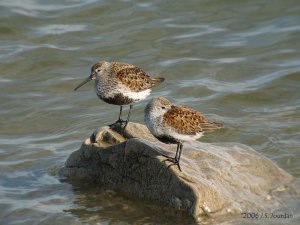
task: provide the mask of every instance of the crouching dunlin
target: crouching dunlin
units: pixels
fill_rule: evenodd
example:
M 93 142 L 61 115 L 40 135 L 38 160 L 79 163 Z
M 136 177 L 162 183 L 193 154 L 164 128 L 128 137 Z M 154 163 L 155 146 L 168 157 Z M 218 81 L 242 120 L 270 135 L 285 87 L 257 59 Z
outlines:
M 147 105 L 145 109 L 145 121 L 148 128 L 153 135 L 159 140 L 165 143 L 171 144 L 177 144 L 177 148 L 175 158 L 169 159 L 167 160 L 174 163 L 181 170 L 179 163 L 184 141 L 188 141 L 195 140 L 201 137 L 205 131 L 212 131 L 220 128 L 223 126 L 221 124 L 210 121 L 206 118 L 199 112 L 193 109 L 181 106 L 172 105 L 168 99 L 162 97 L 158 97 L 151 100 Z
M 95 80 L 94 87 L 96 93 L 98 97 L 107 103 L 117 105 L 121 106 L 120 107 L 119 119 L 113 124 L 125 122 L 124 130 L 129 120 L 132 107 L 132 104 L 142 100 L 146 98 L 151 92 L 151 88 L 159 84 L 164 81 L 164 78 L 152 78 L 142 70 L 134 65 L 117 62 L 99 61 L 92 66 L 91 71 L 91 75 L 85 80 L 77 86 L 74 90 L 75 91 L 86 83 L 91 80 Z M 121 120 L 122 108 L 123 105 L 130 105 L 130 107 L 126 121 Z

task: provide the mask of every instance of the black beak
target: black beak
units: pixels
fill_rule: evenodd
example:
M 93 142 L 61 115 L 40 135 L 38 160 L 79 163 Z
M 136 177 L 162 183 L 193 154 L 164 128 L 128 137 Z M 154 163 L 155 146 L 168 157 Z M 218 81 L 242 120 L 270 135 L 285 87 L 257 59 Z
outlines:
M 75 91 L 88 82 L 92 80 L 91 76 L 89 77 L 79 84 L 74 90 Z
M 92 80 L 95 80 L 96 78 L 96 74 L 97 76 L 96 72 L 92 72 L 90 76 L 78 85 L 74 90 L 75 91 L 88 82 Z

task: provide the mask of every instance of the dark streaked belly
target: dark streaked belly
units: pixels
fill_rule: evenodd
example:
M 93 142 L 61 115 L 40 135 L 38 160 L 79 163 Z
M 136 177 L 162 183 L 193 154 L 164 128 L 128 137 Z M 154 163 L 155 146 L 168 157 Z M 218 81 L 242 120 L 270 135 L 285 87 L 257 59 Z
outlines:
M 116 93 L 113 97 L 107 98 L 102 98 L 100 97 L 101 99 L 107 103 L 117 105 L 126 105 L 136 102 L 131 98 L 129 98 L 120 93 L 117 94 Z

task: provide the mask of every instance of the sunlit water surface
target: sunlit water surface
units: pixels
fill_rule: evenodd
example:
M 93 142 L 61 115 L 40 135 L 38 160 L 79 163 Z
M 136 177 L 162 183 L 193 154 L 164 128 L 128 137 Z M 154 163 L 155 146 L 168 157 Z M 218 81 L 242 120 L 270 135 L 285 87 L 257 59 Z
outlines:
M 74 87 L 89 74 L 91 65 L 98 60 L 112 60 L 136 64 L 150 74 L 165 77 L 167 82 L 154 90 L 152 97 L 162 95 L 179 104 L 184 104 L 202 111 L 208 116 L 225 124 L 226 128 L 221 131 L 202 138 L 206 142 L 239 142 L 250 146 L 275 162 L 286 171 L 294 176 L 296 184 L 300 179 L 300 5 L 299 0 L 207 1 L 101 1 L 57 0 L 53 1 L 35 0 L 2 0 L 0 4 L 0 94 L 0 224 L 81 224 L 86 222 L 92 224 L 192 224 L 191 218 L 172 213 L 165 209 L 157 209 L 150 203 L 133 200 L 112 191 L 86 184 L 70 184 L 58 181 L 57 172 L 71 152 L 79 148 L 83 140 L 98 127 L 112 122 L 117 118 L 118 107 L 106 104 L 98 99 L 92 89 L 92 84 L 82 87 L 79 92 L 73 92 Z M 287 206 L 294 212 L 294 219 L 279 221 L 254 221 L 256 223 L 273 224 L 278 223 L 299 224 L 299 193 L 292 196 L 296 201 Z M 132 121 L 143 122 L 143 110 L 147 100 L 134 107 Z M 255 223 L 237 217 L 219 220 L 231 223 Z

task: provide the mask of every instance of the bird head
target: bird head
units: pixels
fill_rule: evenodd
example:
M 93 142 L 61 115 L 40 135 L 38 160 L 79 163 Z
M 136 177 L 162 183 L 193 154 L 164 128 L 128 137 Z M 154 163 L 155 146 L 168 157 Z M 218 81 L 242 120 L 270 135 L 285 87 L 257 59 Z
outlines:
M 100 61 L 96 63 L 92 66 L 91 71 L 91 73 L 89 77 L 87 78 L 77 86 L 74 90 L 75 91 L 88 82 L 92 80 L 96 80 L 101 74 L 101 70 L 102 72 L 104 67 L 103 64 L 104 66 L 104 61 Z
M 157 97 L 150 100 L 145 109 L 145 113 L 149 113 L 154 116 L 160 116 L 164 114 L 169 110 L 170 110 L 172 106 L 171 102 L 167 99 L 163 97 Z

